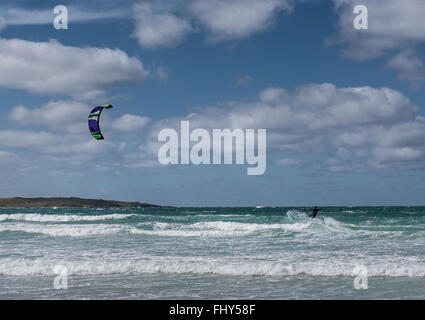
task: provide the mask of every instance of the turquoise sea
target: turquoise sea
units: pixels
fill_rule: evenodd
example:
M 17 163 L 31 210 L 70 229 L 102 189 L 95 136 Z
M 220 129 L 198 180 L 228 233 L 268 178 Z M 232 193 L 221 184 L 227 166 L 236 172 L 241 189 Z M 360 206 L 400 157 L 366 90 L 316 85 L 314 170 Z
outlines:
M 315 219 L 308 218 L 308 208 L 191 208 L 59 209 L 0 209 L 0 299 L 425 299 L 425 207 L 338 207 L 324 208 Z M 358 277 L 361 270 L 363 288 L 367 276 L 367 289 L 357 289 L 353 286 Z M 66 289 L 57 289 L 58 280 Z

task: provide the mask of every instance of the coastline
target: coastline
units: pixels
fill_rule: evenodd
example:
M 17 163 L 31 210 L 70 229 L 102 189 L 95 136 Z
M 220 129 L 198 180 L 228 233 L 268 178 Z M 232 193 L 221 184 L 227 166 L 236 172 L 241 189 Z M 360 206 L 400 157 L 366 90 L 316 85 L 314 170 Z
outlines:
M 153 204 L 137 202 L 131 202 L 97 199 L 87 199 L 72 197 L 68 198 L 62 197 L 56 197 L 46 198 L 42 197 L 32 198 L 15 197 L 13 198 L 0 198 L 0 208 L 115 208 L 126 208 L 149 207 L 161 207 L 161 206 Z

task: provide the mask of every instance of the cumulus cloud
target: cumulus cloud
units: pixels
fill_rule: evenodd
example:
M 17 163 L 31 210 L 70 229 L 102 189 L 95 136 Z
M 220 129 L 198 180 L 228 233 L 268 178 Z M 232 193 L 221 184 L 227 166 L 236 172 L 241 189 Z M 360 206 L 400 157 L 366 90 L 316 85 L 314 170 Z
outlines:
M 66 94 L 79 99 L 91 99 L 103 95 L 106 89 L 116 85 L 138 81 L 143 79 L 149 74 L 138 59 L 129 57 L 126 53 L 119 49 L 81 48 L 62 45 L 56 41 L 44 42 L 36 42 L 14 39 L 8 40 L 0 38 L 0 86 L 26 90 L 33 93 L 44 94 Z
M 177 17 L 176 15 L 168 12 L 155 12 L 150 4 L 145 3 L 134 4 L 133 12 L 135 23 L 135 29 L 133 35 L 137 39 L 139 44 L 143 47 L 154 49 L 162 47 L 172 47 L 177 45 L 183 41 L 187 35 L 192 29 L 191 24 L 186 19 Z
M 272 25 L 278 13 L 282 11 L 290 12 L 293 7 L 291 1 L 283 0 L 265 0 L 261 1 L 253 0 L 196 0 L 191 6 L 191 11 L 195 18 L 201 25 L 205 26 L 210 33 L 213 40 L 217 41 L 244 38 L 258 32 L 263 31 Z
M 225 41 L 244 38 L 266 30 L 273 25 L 278 14 L 282 12 L 291 12 L 293 8 L 293 0 L 265 0 L 261 1 L 251 0 L 190 0 L 180 4 L 178 11 L 177 6 L 165 1 L 158 1 L 154 3 L 142 2 L 134 5 L 133 10 L 135 25 L 134 36 L 142 47 L 152 49 L 177 46 L 192 32 L 196 30 L 205 30 L 209 35 L 209 39 L 213 41 Z
M 338 35 L 332 40 L 342 43 L 346 43 L 347 47 L 344 51 L 344 55 L 349 58 L 361 60 L 365 60 L 384 56 L 387 54 L 393 54 L 397 55 L 389 62 L 390 66 L 399 71 L 399 78 L 403 81 L 409 82 L 413 86 L 418 86 L 423 80 L 423 75 L 415 71 L 412 76 L 407 74 L 413 65 L 423 64 L 419 57 L 414 55 L 414 49 L 425 42 L 425 21 L 423 18 L 425 14 L 425 2 L 421 0 L 369 0 L 366 2 L 358 0 L 334 0 L 335 4 L 335 9 L 339 17 L 338 26 Z M 368 9 L 369 19 L 369 30 L 354 30 L 353 23 L 354 17 L 353 8 L 357 5 L 366 5 Z M 401 62 L 407 62 L 407 66 L 402 66 Z
M 69 100 L 63 101 L 52 101 L 39 108 L 30 109 L 20 105 L 13 108 L 9 114 L 9 119 L 21 125 L 33 125 L 45 127 L 52 131 L 62 132 L 76 134 L 80 134 L 88 132 L 87 125 L 87 118 L 90 111 L 93 107 L 81 102 Z M 102 113 L 102 127 L 108 130 L 113 130 L 127 132 L 141 130 L 149 123 L 150 119 L 146 117 L 142 117 L 137 115 L 125 114 L 118 118 L 111 120 L 107 113 Z
M 348 47 L 344 53 L 349 57 L 359 59 L 367 59 L 379 56 L 387 52 L 425 41 L 425 22 L 423 18 L 425 14 L 425 3 L 421 0 L 369 0 L 366 2 L 358 0 L 335 0 L 335 9 L 339 16 L 338 29 L 338 39 L 347 43 Z M 360 31 L 353 28 L 353 23 L 354 17 L 353 10 L 356 5 L 366 5 L 368 9 L 369 19 L 369 29 Z
M 29 152 L 33 153 L 32 160 L 38 159 L 42 159 L 46 161 L 63 163 L 80 164 L 90 160 L 101 159 L 107 154 L 120 153 L 121 147 L 119 143 L 107 141 L 103 141 L 99 144 L 88 135 L 80 134 L 64 134 L 46 131 L 18 130 L 4 130 L 0 132 L 0 147 L 23 152 Z
M 52 130 L 64 132 L 75 133 L 83 132 L 87 127 L 86 120 L 87 122 L 87 116 L 90 110 L 89 106 L 83 103 L 69 100 L 66 101 L 53 101 L 48 103 L 40 108 L 29 109 L 21 105 L 14 107 L 9 114 L 9 119 L 23 125 L 31 124 L 32 125 L 44 126 Z
M 338 88 L 332 84 L 313 84 L 300 87 L 291 92 L 281 88 L 270 88 L 260 92 L 258 101 L 248 102 L 231 102 L 225 107 L 213 107 L 201 109 L 184 117 L 164 119 L 153 125 L 147 142 L 139 147 L 145 152 L 156 153 L 158 149 L 157 134 L 163 128 L 179 129 L 181 120 L 189 120 L 191 128 L 203 128 L 210 130 L 217 128 L 267 129 L 269 154 L 295 155 L 309 153 L 323 156 L 326 160 L 321 162 L 321 167 L 331 171 L 362 170 L 369 168 L 404 168 L 423 167 L 425 163 L 425 120 L 419 116 L 419 110 L 400 92 L 386 88 L 358 87 Z M 285 165 L 300 164 L 291 158 L 286 157 L 276 164 Z
M 114 164 L 130 168 L 144 168 L 158 165 L 157 155 L 159 146 L 158 133 L 165 128 L 180 129 L 181 120 L 190 120 L 190 129 L 203 128 L 210 132 L 214 129 L 267 129 L 268 156 L 274 158 L 275 165 L 319 168 L 335 172 L 376 169 L 421 169 L 425 167 L 425 118 L 421 117 L 418 109 L 403 93 L 387 88 L 357 87 L 338 88 L 331 83 L 303 85 L 291 91 L 280 88 L 269 88 L 260 92 L 256 100 L 248 102 L 232 101 L 224 105 L 197 109 L 193 112 L 181 117 L 167 118 L 153 122 L 139 115 L 125 114 L 118 118 L 101 120 L 103 128 L 108 127 L 107 131 L 117 133 L 101 143 L 92 139 L 86 127 L 87 116 L 86 107 L 77 103 L 75 107 L 81 115 L 84 127 L 82 132 L 74 131 L 72 123 L 79 123 L 80 117 L 68 112 L 66 106 L 71 102 L 52 102 L 40 108 L 31 110 L 17 105 L 8 116 L 17 123 L 43 126 L 42 131 L 27 130 L 0 130 L 0 149 L 9 152 L 21 151 L 34 153 L 49 161 L 79 164 L 87 160 L 100 159 L 99 165 L 109 165 L 108 156 L 115 159 Z M 143 135 L 126 135 L 125 144 L 114 140 L 120 139 L 120 132 L 131 131 L 143 130 Z M 64 129 L 60 129 L 53 124 L 54 120 L 64 121 Z M 306 155 L 309 162 L 305 163 L 297 156 Z M 125 149 L 138 144 L 139 151 Z
M 37 160 L 41 158 L 48 161 L 75 164 L 80 164 L 92 160 L 99 160 L 99 164 L 108 160 L 108 155 L 118 158 L 123 157 L 126 143 L 118 141 L 122 136 L 118 133 L 144 130 L 151 119 L 131 114 L 126 114 L 114 119 L 105 112 L 102 116 L 102 130 L 107 139 L 103 141 L 96 141 L 91 137 L 87 125 L 88 115 L 93 106 L 76 101 L 66 100 L 64 101 L 52 101 L 38 108 L 31 109 L 21 105 L 14 107 L 9 113 L 9 119 L 20 126 L 25 126 L 25 130 L 6 130 L 0 131 L 0 147 L 25 152 L 32 152 Z M 40 131 L 36 131 L 37 127 L 40 127 Z

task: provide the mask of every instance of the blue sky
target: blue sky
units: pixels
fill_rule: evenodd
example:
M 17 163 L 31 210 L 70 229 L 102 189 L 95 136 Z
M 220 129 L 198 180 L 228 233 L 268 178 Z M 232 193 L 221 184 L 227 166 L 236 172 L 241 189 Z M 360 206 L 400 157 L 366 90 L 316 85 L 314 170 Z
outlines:
M 425 178 L 424 60 L 425 24 L 425 4 L 418 0 L 382 0 L 368 0 L 369 30 L 357 31 L 353 27 L 355 0 L 316 1 L 256 0 L 189 0 L 181 1 L 61 1 L 69 9 L 69 30 L 56 30 L 53 26 L 53 9 L 56 1 L 2 1 L 0 8 L 0 116 L 0 197 L 23 196 L 70 196 L 138 201 L 178 206 L 328 205 L 424 205 Z M 261 176 L 247 176 L 245 165 L 160 166 L 157 157 L 157 133 L 163 128 L 178 128 L 178 124 L 189 117 L 195 126 L 203 128 L 266 128 L 268 135 L 267 172 Z M 106 140 L 101 142 L 93 140 L 87 129 L 87 116 L 93 106 L 109 102 L 116 107 L 105 112 L 102 127 Z

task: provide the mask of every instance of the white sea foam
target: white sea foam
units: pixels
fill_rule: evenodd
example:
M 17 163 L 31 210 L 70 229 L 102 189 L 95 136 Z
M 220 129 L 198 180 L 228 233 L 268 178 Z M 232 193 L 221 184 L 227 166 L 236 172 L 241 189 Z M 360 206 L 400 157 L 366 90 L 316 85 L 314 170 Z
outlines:
M 306 213 L 293 209 L 295 210 L 289 210 L 286 212 L 286 216 L 284 218 L 288 219 L 290 221 L 306 221 L 311 220 Z
M 247 223 L 227 221 L 219 221 L 197 222 L 191 224 L 179 223 L 153 222 L 146 222 L 138 223 L 137 227 L 117 224 L 61 224 L 60 222 L 98 221 L 99 220 L 124 219 L 133 215 L 114 214 L 99 216 L 53 215 L 25 214 L 14 214 L 12 215 L 1 215 L 4 221 L 20 221 L 18 222 L 10 222 L 0 225 L 0 232 L 5 231 L 16 231 L 30 233 L 36 233 L 54 236 L 63 236 L 80 237 L 113 234 L 121 232 L 159 236 L 178 237 L 217 237 L 242 236 L 257 232 L 278 231 L 297 233 L 309 230 L 311 226 L 344 232 L 346 230 L 340 223 L 330 218 L 322 222 L 315 226 L 311 220 L 305 222 L 283 223 L 264 224 L 256 223 Z M 44 222 L 59 222 L 55 224 L 41 224 Z M 25 221 L 30 222 L 41 222 L 39 223 L 25 223 Z M 314 232 L 313 228 L 310 232 Z
M 374 238 L 382 237 L 391 238 L 404 236 L 403 230 L 371 230 L 367 228 L 359 228 L 355 225 L 344 223 L 333 218 L 325 216 L 312 219 L 302 212 L 294 210 L 289 210 L 279 223 L 256 223 L 229 221 L 203 221 L 190 223 L 184 222 L 168 222 L 148 221 L 140 222 L 135 226 L 123 224 L 118 224 L 119 220 L 138 215 L 132 214 L 78 215 L 51 215 L 32 213 L 0 214 L 0 221 L 5 222 L 0 225 L 0 231 L 13 231 L 48 235 L 53 237 L 58 236 L 82 237 L 123 233 L 167 237 L 239 237 L 257 233 L 266 234 L 276 231 L 295 235 L 296 237 L 319 238 L 325 237 L 335 239 L 343 237 L 370 236 Z M 91 221 L 100 223 L 88 225 L 68 222 L 80 222 L 82 221 Z M 106 220 L 118 220 L 117 224 L 101 224 Z M 410 238 L 417 235 L 413 234 L 409 234 Z
M 311 225 L 311 222 L 305 223 L 283 224 L 269 224 L 247 223 L 236 222 L 222 221 L 215 221 L 213 222 L 202 222 L 194 223 L 188 227 L 191 228 L 205 230 L 235 231 L 247 231 L 252 232 L 264 230 L 275 229 L 279 229 L 287 231 L 300 231 L 307 228 Z
M 67 266 L 69 275 L 99 275 L 122 274 L 155 274 L 159 273 L 176 274 L 210 274 L 244 276 L 290 276 L 299 275 L 322 276 L 344 276 L 355 277 L 354 270 L 357 264 L 355 260 L 343 262 L 332 261 L 324 262 L 301 262 L 288 264 L 271 261 L 259 261 L 255 259 L 248 261 L 235 261 L 235 259 L 220 259 L 185 257 L 152 257 L 146 260 L 124 259 L 107 261 L 103 259 L 79 260 L 49 260 L 45 258 L 31 259 L 14 259 L 8 258 L 0 259 L 0 275 L 18 276 L 41 275 L 53 276 L 52 268 L 57 264 Z M 380 261 L 368 266 L 368 277 L 382 276 L 389 277 L 425 277 L 425 264 L 422 260 L 408 263 L 401 261 Z
M 258 231 L 277 230 L 281 230 L 291 232 L 296 232 L 301 231 L 309 227 L 310 223 L 278 224 L 268 224 L 246 223 L 223 221 L 213 221 L 209 222 L 199 222 L 187 225 L 186 224 L 157 222 L 153 223 L 153 230 L 139 229 L 134 229 L 130 230 L 131 233 L 161 236 L 184 237 L 199 237 L 206 236 L 217 237 L 240 236 L 247 235 Z
M 88 221 L 96 221 L 109 220 L 124 219 L 132 216 L 136 216 L 136 214 L 117 214 L 95 215 L 51 215 L 31 213 L 30 214 L 20 213 L 14 214 L 0 214 L 0 221 L 20 221 L 43 222 L 65 222 Z
M 165 230 L 151 230 L 133 229 L 128 231 L 133 234 L 140 234 L 157 236 L 176 237 L 231 237 L 247 235 L 251 232 L 247 231 L 233 231 L 211 230 L 171 230 L 173 229 Z
M 110 225 L 94 224 L 86 225 L 78 224 L 80 225 L 72 224 L 39 224 L 17 223 L 9 223 L 0 225 L 0 232 L 8 231 L 41 234 L 55 237 L 58 236 L 81 237 L 93 236 L 100 235 L 109 235 L 124 231 L 125 227 L 120 225 Z

